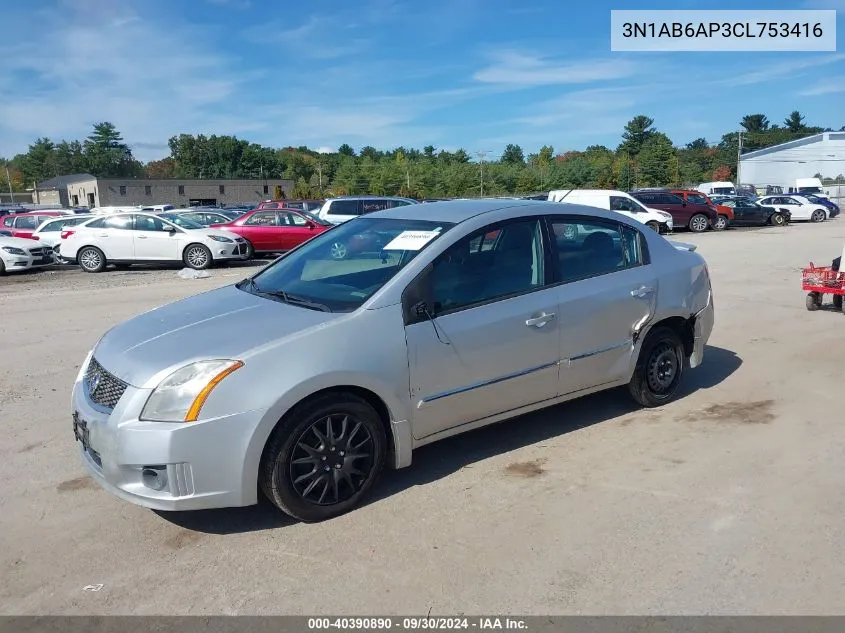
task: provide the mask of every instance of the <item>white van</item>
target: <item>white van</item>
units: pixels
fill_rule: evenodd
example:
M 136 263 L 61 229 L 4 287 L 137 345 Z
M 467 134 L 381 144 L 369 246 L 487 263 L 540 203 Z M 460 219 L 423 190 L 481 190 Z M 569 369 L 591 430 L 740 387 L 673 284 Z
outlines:
M 417 203 L 417 201 L 409 198 L 382 196 L 347 196 L 327 199 L 316 214 L 323 221 L 336 225 L 362 215 L 373 212 Z
M 698 191 L 707 195 L 738 195 L 734 183 L 725 181 L 717 181 L 702 183 L 695 189 Z
M 828 192 L 824 191 L 824 186 L 822 182 L 819 178 L 796 178 L 794 186 L 789 187 L 788 193 L 793 194 L 811 194 L 821 197 L 828 198 Z
M 142 207 L 142 212 L 155 213 L 162 213 L 170 211 L 175 210 L 175 206 L 171 204 L 162 204 L 158 205 L 151 205 Z
M 574 190 L 558 190 L 550 191 L 548 195 L 548 201 L 585 205 L 616 212 L 638 221 L 662 233 L 672 232 L 673 228 L 673 220 L 671 215 L 667 212 L 646 207 L 640 202 L 627 193 L 619 190 L 578 189 Z

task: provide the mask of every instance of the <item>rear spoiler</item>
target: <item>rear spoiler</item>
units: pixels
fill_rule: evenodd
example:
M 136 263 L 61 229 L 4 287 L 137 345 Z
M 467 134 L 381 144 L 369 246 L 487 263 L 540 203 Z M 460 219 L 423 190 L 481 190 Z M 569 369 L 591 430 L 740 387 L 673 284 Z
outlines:
M 697 249 L 697 245 L 675 241 L 671 241 L 672 244 L 677 250 L 693 252 Z

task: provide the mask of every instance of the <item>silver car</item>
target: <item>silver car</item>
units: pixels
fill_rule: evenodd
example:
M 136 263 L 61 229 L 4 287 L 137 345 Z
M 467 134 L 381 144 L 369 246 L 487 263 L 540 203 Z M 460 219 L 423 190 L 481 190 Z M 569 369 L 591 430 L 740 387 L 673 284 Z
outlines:
M 158 510 L 188 510 L 256 504 L 260 489 L 279 509 L 303 521 L 319 521 L 352 509 L 370 492 L 382 468 L 409 467 L 414 449 L 443 438 L 593 392 L 626 384 L 640 406 L 662 406 L 675 395 L 685 366 L 698 367 L 715 318 L 706 262 L 690 247 L 678 246 L 626 216 L 589 207 L 532 201 L 470 200 L 405 206 L 361 216 L 318 235 L 246 280 L 152 310 L 116 326 L 103 336 L 81 366 L 72 394 L 74 432 L 86 469 L 100 485 L 127 501 Z M 350 256 L 338 261 L 330 254 L 335 243 L 345 244 Z

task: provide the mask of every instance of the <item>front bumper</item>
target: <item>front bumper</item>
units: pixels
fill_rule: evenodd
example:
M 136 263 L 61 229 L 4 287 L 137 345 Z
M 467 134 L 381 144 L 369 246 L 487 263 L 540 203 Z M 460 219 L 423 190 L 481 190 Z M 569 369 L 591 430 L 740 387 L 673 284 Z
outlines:
M 222 242 L 215 242 L 211 248 L 213 256 L 215 260 L 241 260 L 246 259 L 248 252 L 248 247 L 246 241 L 239 241 L 233 244 L 229 244 Z
M 78 449 L 87 473 L 103 488 L 126 501 L 148 508 L 165 511 L 194 510 L 251 505 L 258 501 L 254 469 L 247 467 L 247 447 L 264 411 L 251 411 L 193 423 L 164 423 L 139 421 L 138 417 L 151 391 L 129 386 L 111 412 L 92 402 L 88 396 L 83 369 L 73 387 L 72 410 L 74 417 L 81 422 L 87 444 L 76 438 Z M 160 489 L 151 488 L 143 473 L 145 468 L 153 468 L 159 475 Z M 83 434 L 75 429 L 74 436 Z
M 18 255 L 4 254 L 3 259 L 4 265 L 6 272 L 24 271 L 34 269 L 42 268 L 53 264 L 54 262 L 52 255 L 47 258 L 41 257 L 34 257 L 30 255 Z

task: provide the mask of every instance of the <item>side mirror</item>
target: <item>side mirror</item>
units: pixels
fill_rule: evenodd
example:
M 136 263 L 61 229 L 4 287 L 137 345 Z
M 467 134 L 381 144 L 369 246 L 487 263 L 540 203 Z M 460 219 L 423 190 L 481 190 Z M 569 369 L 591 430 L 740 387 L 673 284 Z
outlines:
M 429 319 L 431 316 L 431 312 L 426 302 L 425 301 L 421 301 L 413 306 L 413 311 L 416 316 L 422 318 Z
M 168 233 L 172 235 L 176 233 L 176 227 L 171 225 L 168 225 L 167 230 Z
M 307 225 L 309 229 L 310 230 L 314 230 L 316 227 L 314 223 L 310 222 Z

